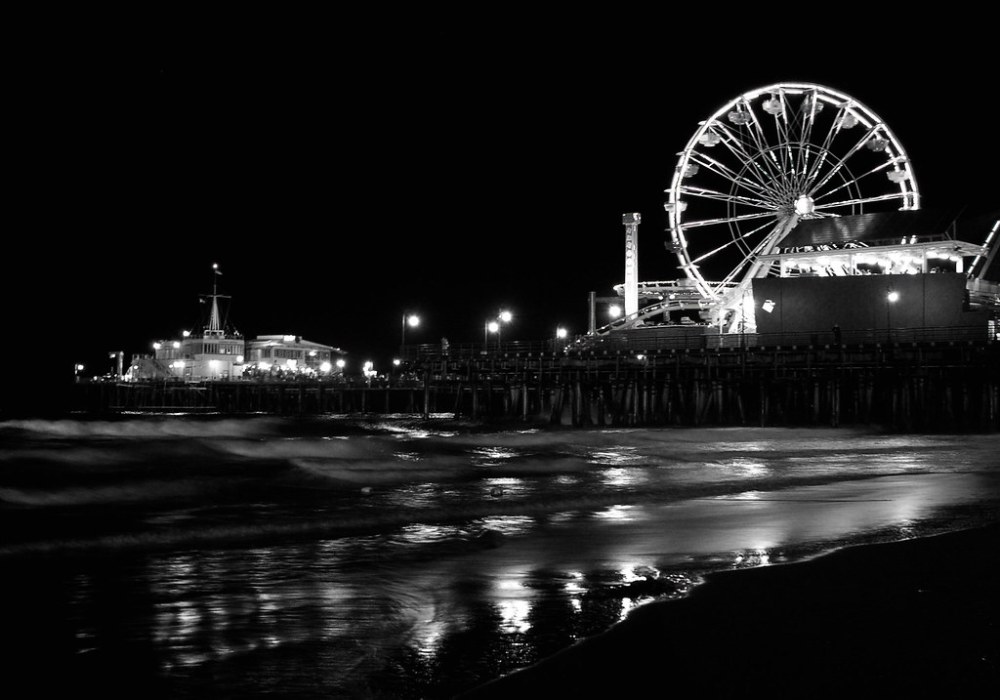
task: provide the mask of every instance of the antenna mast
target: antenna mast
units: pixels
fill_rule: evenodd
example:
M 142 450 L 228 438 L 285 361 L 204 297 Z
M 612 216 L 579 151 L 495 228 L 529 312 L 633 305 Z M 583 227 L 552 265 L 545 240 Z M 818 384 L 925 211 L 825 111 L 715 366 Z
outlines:
M 222 295 L 217 294 L 217 277 L 222 274 L 217 263 L 213 263 L 213 291 L 211 295 L 212 302 L 208 327 L 203 335 L 206 337 L 220 337 L 224 334 L 221 325 L 218 304 L 218 300 Z

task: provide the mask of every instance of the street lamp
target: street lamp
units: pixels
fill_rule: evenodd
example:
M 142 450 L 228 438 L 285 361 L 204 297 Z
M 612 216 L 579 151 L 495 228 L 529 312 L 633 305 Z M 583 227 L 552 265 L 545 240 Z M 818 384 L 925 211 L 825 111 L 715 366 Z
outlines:
M 612 319 L 616 319 L 620 317 L 622 313 L 622 309 L 620 305 L 615 304 L 608 307 L 608 313 Z
M 565 350 L 567 345 L 566 340 L 568 336 L 568 332 L 566 328 L 562 326 L 557 326 L 555 333 L 555 341 L 552 346 L 554 351 L 560 349 Z
M 494 320 L 487 320 L 484 325 L 484 350 L 488 350 L 488 333 L 498 333 L 499 329 L 499 325 L 498 321 Z
M 893 304 L 900 298 L 900 294 L 891 287 L 887 287 L 887 293 L 886 297 L 887 301 L 886 307 L 887 313 L 887 341 L 891 343 L 891 309 Z
M 405 313 L 402 315 L 401 326 L 401 350 L 405 343 L 406 327 L 408 326 L 415 328 L 420 325 L 420 317 L 414 314 L 409 314 Z
M 497 346 L 499 351 L 501 345 L 501 340 L 502 324 L 512 322 L 512 313 L 507 310 L 501 310 L 498 315 L 497 336 L 498 341 Z
M 497 348 L 500 349 L 501 343 L 501 334 L 502 324 L 511 322 L 513 317 L 510 311 L 501 309 L 498 313 L 496 319 L 491 319 L 486 321 L 484 327 L 484 349 L 488 350 L 488 333 L 497 333 Z

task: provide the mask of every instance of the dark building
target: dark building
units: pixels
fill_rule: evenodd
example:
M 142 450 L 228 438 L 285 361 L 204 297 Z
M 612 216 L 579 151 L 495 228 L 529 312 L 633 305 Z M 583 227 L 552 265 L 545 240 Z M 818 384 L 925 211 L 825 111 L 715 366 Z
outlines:
M 934 333 L 951 337 L 984 337 L 996 331 L 994 325 L 1000 311 L 1000 285 L 988 277 L 997 266 L 995 239 L 1000 218 L 1000 211 L 964 218 L 956 212 L 917 210 L 803 221 L 781 242 L 780 251 L 772 256 L 781 275 L 752 280 L 756 332 L 763 338 L 805 333 L 837 334 L 850 341 L 882 340 L 891 328 L 897 340 L 933 339 Z

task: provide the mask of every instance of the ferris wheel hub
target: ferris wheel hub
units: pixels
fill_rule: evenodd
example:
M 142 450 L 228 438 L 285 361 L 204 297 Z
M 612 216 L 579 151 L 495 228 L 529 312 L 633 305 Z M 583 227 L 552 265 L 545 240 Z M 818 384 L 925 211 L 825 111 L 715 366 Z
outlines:
M 814 200 L 809 195 L 802 195 L 797 198 L 794 205 L 796 213 L 801 216 L 812 214 L 814 212 L 815 206 Z

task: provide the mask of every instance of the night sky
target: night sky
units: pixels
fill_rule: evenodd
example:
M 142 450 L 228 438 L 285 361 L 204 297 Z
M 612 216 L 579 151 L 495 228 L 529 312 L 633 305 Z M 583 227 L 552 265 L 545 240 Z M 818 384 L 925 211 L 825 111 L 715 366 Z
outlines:
M 623 279 L 624 212 L 640 211 L 640 278 L 649 280 L 681 277 L 662 245 L 666 220 L 662 205 L 677 157 L 700 122 L 741 92 L 776 82 L 815 82 L 850 94 L 882 117 L 907 149 L 926 207 L 998 202 L 997 45 L 985 16 L 916 18 L 915 23 L 851 9 L 851 20 L 716 17 L 717 8 L 682 18 L 578 21 L 401 19 L 392 26 L 331 17 L 240 26 L 149 22 L 94 34 L 34 29 L 28 49 L 14 62 L 7 103 L 17 176 L 2 275 L 18 332 L 36 339 L 26 353 L 45 347 L 52 377 L 71 379 L 73 362 L 85 363 L 88 375 L 109 369 L 108 351 L 145 352 L 154 339 L 172 337 L 202 320 L 198 295 L 211 290 L 213 262 L 222 269 L 220 292 L 233 295 L 229 321 L 247 337 L 285 332 L 342 348 L 358 361 L 373 359 L 381 370 L 399 345 L 401 313 L 417 311 L 425 320 L 409 342 L 482 342 L 484 321 L 502 306 L 515 313 L 504 339 L 547 340 L 561 324 L 574 333 L 586 331 L 588 291 L 604 296 Z

